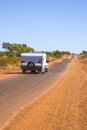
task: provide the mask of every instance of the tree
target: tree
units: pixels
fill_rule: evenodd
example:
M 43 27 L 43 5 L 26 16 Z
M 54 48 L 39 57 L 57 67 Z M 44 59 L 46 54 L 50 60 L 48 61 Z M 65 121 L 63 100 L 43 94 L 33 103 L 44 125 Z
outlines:
M 62 54 L 63 53 L 58 50 L 55 51 L 53 51 L 53 54 L 56 55 L 54 56 L 58 58 L 61 57 Z
M 26 52 L 34 52 L 34 49 L 30 47 L 29 48 L 26 44 L 22 44 L 12 43 L 14 44 L 7 42 L 3 42 L 2 46 L 6 51 L 8 56 L 12 56 L 17 55 L 15 56 L 20 56 L 21 53 Z
M 83 49 L 82 54 L 87 54 L 87 51 L 85 49 L 84 51 Z

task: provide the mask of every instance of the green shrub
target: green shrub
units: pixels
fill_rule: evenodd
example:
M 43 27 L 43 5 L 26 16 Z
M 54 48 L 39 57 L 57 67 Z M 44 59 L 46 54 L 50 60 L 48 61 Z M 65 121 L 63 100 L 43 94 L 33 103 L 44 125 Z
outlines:
M 7 63 L 13 65 L 14 65 L 20 62 L 20 57 L 19 57 L 13 56 L 15 57 L 7 57 Z
M 18 67 L 20 62 L 20 57 L 15 57 L 17 56 L 11 57 L 3 56 L 5 57 L 0 57 L 0 68 L 3 68 L 7 66 L 7 65 L 11 65 L 15 67 L 15 66 Z
M 0 58 L 0 69 L 2 67 L 6 67 L 7 66 L 7 62 L 5 58 Z
M 81 54 L 80 57 L 82 59 L 87 59 L 87 54 Z

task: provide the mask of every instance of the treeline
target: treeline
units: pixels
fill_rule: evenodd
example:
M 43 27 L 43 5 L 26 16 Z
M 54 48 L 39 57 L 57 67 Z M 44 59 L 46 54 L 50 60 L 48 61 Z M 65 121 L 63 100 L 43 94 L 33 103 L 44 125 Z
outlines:
M 29 47 L 25 44 L 19 44 L 15 43 L 3 42 L 2 45 L 2 49 L 3 47 L 4 51 L 0 51 L 0 68 L 5 67 L 7 67 L 9 65 L 20 66 L 20 54 L 23 53 L 31 52 L 35 52 L 35 50 L 33 48 Z M 59 58 L 66 54 L 66 55 L 70 55 L 72 53 L 69 52 L 56 50 L 56 51 L 49 52 L 45 52 L 47 55 L 48 61 L 50 57 L 53 58 Z
M 87 51 L 85 50 L 83 50 L 81 54 L 87 54 Z
M 60 58 L 64 55 L 71 55 L 71 53 L 67 51 L 63 51 L 55 50 L 57 51 L 50 52 L 46 52 L 47 56 L 47 57 Z
M 31 52 L 35 52 L 35 50 L 33 48 L 29 47 L 25 44 L 20 44 L 5 42 L 3 42 L 2 47 L 5 51 L 4 52 L 0 52 L 0 56 L 7 56 L 11 57 L 15 56 L 20 57 L 21 52 L 22 53 Z M 48 55 L 47 56 L 55 57 L 58 58 L 65 54 L 70 55 L 71 53 L 67 51 L 61 51 L 58 50 L 50 52 L 44 52 Z
M 1 56 L 5 55 L 10 57 L 14 56 L 18 56 L 19 57 L 21 53 L 26 52 L 34 52 L 34 49 L 30 47 L 29 47 L 25 44 L 20 44 L 12 43 L 14 44 L 7 42 L 3 42 L 2 47 L 2 48 L 6 50 L 4 52 L 0 52 L 0 56 Z
M 83 50 L 81 54 L 80 52 L 80 58 L 87 59 L 87 51 L 85 50 Z

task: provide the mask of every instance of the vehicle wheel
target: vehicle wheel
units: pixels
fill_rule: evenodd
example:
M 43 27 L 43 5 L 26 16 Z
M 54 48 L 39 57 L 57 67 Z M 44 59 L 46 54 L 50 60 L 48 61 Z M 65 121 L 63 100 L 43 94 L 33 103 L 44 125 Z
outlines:
M 45 70 L 42 70 L 41 73 L 44 74 L 45 72 Z
M 29 62 L 28 65 L 28 67 L 30 70 L 34 69 L 34 65 L 35 66 L 33 62 Z
M 48 72 L 48 68 L 45 68 L 45 72 Z

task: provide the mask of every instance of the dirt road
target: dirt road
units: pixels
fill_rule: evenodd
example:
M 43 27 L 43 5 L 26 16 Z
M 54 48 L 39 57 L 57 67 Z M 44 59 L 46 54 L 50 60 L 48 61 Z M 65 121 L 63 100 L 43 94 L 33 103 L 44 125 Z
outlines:
M 49 72 L 44 74 L 45 75 L 39 74 L 28 74 L 30 73 L 24 74 L 19 73 L 21 72 L 15 73 L 10 73 L 10 75 L 15 75 L 13 76 L 8 78 L 2 79 L 0 81 L 0 128 L 4 126 L 13 116 L 19 112 L 19 110 L 23 108 L 33 101 L 37 99 L 37 98 L 41 96 L 54 86 L 57 82 L 66 69 L 66 68 L 68 64 L 72 60 L 68 59 L 67 60 L 63 60 L 63 61 L 59 63 L 59 62 L 54 63 L 49 69 Z
M 80 63 L 76 58 L 71 64 L 68 70 L 58 84 L 51 90 L 37 101 L 36 101 L 28 107 L 23 110 L 20 111 L 18 115 L 14 118 L 4 130 L 87 130 L 87 64 Z

